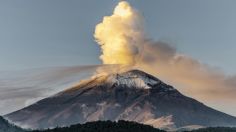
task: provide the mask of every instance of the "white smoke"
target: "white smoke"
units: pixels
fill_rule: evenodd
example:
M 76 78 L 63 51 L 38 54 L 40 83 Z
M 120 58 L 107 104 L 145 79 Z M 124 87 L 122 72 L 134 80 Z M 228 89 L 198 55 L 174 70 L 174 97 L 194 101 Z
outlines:
M 118 4 L 114 10 L 113 14 L 110 16 L 105 16 L 103 19 L 102 23 L 99 23 L 96 27 L 95 33 L 94 36 L 96 40 L 101 47 L 102 51 L 102 55 L 100 57 L 103 62 L 103 64 L 127 64 L 125 65 L 135 64 L 135 63 L 139 57 L 140 53 L 141 52 L 144 40 L 144 34 L 142 18 L 137 11 L 130 6 L 128 2 L 123 1 Z

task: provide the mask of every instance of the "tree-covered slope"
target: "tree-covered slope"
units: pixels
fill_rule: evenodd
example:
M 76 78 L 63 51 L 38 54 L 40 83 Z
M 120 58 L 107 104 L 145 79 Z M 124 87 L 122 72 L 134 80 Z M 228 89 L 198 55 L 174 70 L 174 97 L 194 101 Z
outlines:
M 6 120 L 2 117 L 0 115 L 0 132 L 24 132 L 24 130 L 16 126 L 11 124 Z
M 135 122 L 123 121 L 114 122 L 110 121 L 102 121 L 90 122 L 83 124 L 79 124 L 73 125 L 66 127 L 57 128 L 44 130 L 25 130 L 18 127 L 9 123 L 9 122 L 0 116 L 0 132 L 165 132 L 164 130 L 160 130 L 148 125 L 140 124 Z M 187 132 L 236 132 L 236 128 L 224 127 L 211 127 L 209 128 L 204 128 L 196 130 L 190 131 Z
M 32 132 L 165 132 L 165 131 L 154 128 L 151 126 L 140 124 L 134 122 L 122 121 L 115 122 L 109 121 L 99 121 L 95 122 L 89 122 L 82 125 L 81 124 L 73 125 L 69 127 L 58 128 L 45 130 L 36 130 Z

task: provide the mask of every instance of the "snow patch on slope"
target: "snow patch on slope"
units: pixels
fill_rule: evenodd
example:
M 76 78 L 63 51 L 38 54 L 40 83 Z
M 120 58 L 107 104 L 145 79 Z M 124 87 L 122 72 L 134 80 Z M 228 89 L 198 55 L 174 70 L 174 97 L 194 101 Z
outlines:
M 172 115 L 168 116 L 164 116 L 159 118 L 151 118 L 143 122 L 145 124 L 150 125 L 156 128 L 167 129 L 171 129 L 175 128 L 175 127 L 174 123 L 172 119 Z

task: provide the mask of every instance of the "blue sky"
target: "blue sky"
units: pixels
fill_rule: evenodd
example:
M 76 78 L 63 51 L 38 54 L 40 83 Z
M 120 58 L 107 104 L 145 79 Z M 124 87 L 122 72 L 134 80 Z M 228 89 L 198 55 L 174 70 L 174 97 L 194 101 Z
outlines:
M 23 69 L 41 67 L 81 65 L 100 64 L 98 57 L 100 53 L 99 47 L 94 41 L 93 36 L 95 25 L 100 22 L 105 15 L 110 15 L 118 0 L 101 0 L 97 1 L 91 0 L 36 0 L 38 1 L 26 0 L 22 1 L 16 0 L 0 0 L 0 70 L 8 70 Z M 171 0 L 130 0 L 131 5 L 135 7 L 144 16 L 145 20 L 146 31 L 150 37 L 155 40 L 161 40 L 166 41 L 177 48 L 178 52 L 188 55 L 202 62 L 213 66 L 222 68 L 227 73 L 231 74 L 236 73 L 236 64 L 234 56 L 236 55 L 236 36 L 236 12 L 236 0 L 198 0 L 196 1 L 182 0 L 175 1 Z

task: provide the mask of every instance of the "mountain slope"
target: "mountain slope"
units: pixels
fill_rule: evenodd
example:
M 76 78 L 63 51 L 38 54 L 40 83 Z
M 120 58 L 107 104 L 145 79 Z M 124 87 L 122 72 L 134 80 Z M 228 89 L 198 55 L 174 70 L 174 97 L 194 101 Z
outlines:
M 50 96 L 77 84 L 79 80 L 90 77 L 98 67 L 105 67 L 103 66 L 75 66 L 71 67 L 59 67 L 45 68 L 33 69 L 14 71 L 0 72 L 0 115 L 8 114 L 8 113 L 24 108 L 24 107 L 34 103 L 37 101 Z
M 160 128 L 169 128 L 173 129 L 190 125 L 211 126 L 236 126 L 236 118 L 210 108 L 199 102 L 183 95 L 171 86 L 168 85 L 153 76 L 138 70 L 132 70 L 127 72 L 122 73 L 97 76 L 89 80 L 83 81 L 75 87 L 68 89 L 53 96 L 42 100 L 30 106 L 7 115 L 5 117 L 22 126 L 27 126 L 33 128 L 44 128 L 60 126 L 67 126 L 73 124 L 99 120 L 128 120 L 151 125 Z
M 2 117 L 0 115 L 0 132 L 26 132 L 24 130 L 18 127 L 11 124 L 6 120 Z

